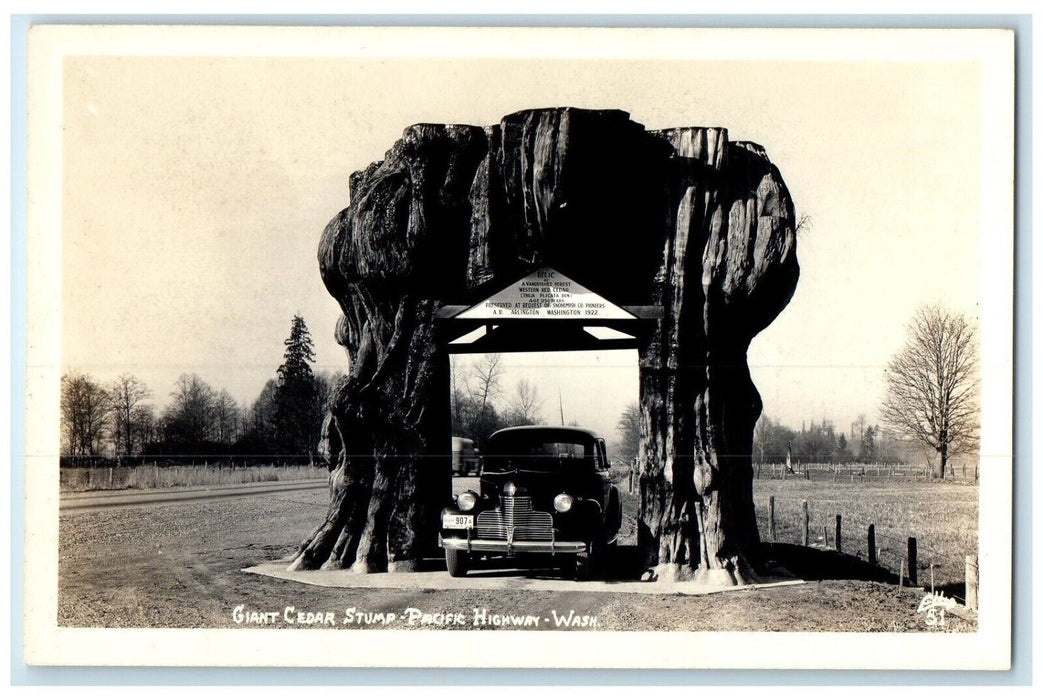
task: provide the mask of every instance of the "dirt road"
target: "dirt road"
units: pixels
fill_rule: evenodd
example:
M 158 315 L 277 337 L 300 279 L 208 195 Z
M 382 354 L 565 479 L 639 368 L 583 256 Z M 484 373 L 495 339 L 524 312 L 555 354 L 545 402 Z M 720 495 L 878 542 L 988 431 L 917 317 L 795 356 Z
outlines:
M 571 621 L 586 619 L 580 629 L 627 630 L 954 631 L 973 629 L 966 622 L 951 616 L 944 627 L 927 627 L 917 608 L 923 594 L 870 582 L 824 581 L 782 588 L 732 592 L 699 597 L 572 591 L 344 589 L 324 588 L 243 573 L 243 568 L 290 556 L 298 543 L 325 514 L 327 495 L 323 489 L 149 505 L 60 514 L 59 589 L 59 624 L 65 626 L 140 627 L 272 627 L 321 626 L 391 628 L 426 627 L 449 629 L 558 629 L 571 610 Z

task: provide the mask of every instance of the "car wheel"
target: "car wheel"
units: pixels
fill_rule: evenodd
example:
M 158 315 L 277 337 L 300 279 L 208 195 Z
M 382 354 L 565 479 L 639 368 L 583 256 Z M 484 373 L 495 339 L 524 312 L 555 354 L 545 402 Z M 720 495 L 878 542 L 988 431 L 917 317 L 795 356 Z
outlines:
M 589 570 L 586 555 L 574 555 L 564 558 L 561 568 L 561 574 L 563 579 L 568 580 L 581 581 L 589 578 Z
M 613 488 L 610 498 L 610 506 L 608 510 L 610 516 L 606 521 L 606 525 L 613 537 L 616 537 L 622 525 L 622 515 L 621 502 L 617 490 Z
M 594 548 L 594 564 L 597 568 L 594 574 L 600 579 L 609 579 L 615 572 L 615 560 L 617 552 L 618 537 L 614 536 L 611 540 L 601 545 Z
M 596 563 L 596 558 L 595 553 L 591 552 L 584 555 L 578 555 L 574 558 L 572 572 L 572 576 L 575 581 L 589 581 L 594 575 Z
M 463 577 L 468 573 L 469 557 L 468 553 L 461 550 L 451 549 L 445 549 L 445 559 L 448 572 L 451 577 Z

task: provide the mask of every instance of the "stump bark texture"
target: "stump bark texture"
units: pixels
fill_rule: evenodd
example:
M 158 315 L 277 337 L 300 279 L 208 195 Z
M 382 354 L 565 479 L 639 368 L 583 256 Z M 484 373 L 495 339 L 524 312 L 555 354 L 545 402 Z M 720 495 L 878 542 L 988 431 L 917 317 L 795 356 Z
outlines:
M 745 361 L 750 340 L 776 317 L 792 296 L 798 277 L 793 203 L 778 171 L 757 144 L 729 141 L 726 129 L 693 127 L 650 132 L 621 111 L 556 108 L 520 111 L 489 127 L 420 124 L 409 127 L 384 157 L 350 178 L 350 206 L 328 223 L 319 246 L 319 264 L 324 283 L 341 308 L 336 338 L 350 356 L 350 370 L 335 394 L 323 432 L 323 452 L 329 456 L 331 501 L 325 520 L 302 543 L 291 568 L 349 568 L 362 572 L 408 569 L 437 548 L 438 513 L 451 496 L 448 360 L 437 317 L 442 306 L 475 303 L 539 268 L 549 266 L 619 305 L 661 305 L 664 315 L 638 338 L 642 416 L 640 545 L 663 576 L 697 576 L 742 583 L 754 572 L 759 541 L 752 499 L 751 435 L 762 406 Z

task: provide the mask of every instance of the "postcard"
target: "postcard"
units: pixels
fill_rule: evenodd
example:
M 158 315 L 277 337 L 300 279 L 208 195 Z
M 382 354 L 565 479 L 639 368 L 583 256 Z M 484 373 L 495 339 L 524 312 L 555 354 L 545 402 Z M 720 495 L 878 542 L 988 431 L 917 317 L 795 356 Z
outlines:
M 28 389 L 26 407 L 25 658 L 32 665 L 635 668 L 1007 669 L 1011 658 L 1014 33 L 998 30 L 39 26 L 29 29 Z

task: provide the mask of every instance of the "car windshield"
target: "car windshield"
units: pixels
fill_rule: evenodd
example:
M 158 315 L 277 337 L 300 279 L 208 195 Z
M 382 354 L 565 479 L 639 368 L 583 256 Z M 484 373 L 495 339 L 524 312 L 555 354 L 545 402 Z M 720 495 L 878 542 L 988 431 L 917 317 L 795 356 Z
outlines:
M 504 436 L 499 439 L 491 441 L 485 459 L 485 471 L 492 472 L 516 470 L 555 471 L 592 467 L 594 463 L 594 446 L 589 440 L 569 439 L 560 437 L 516 436 Z

